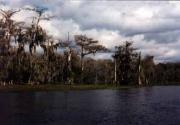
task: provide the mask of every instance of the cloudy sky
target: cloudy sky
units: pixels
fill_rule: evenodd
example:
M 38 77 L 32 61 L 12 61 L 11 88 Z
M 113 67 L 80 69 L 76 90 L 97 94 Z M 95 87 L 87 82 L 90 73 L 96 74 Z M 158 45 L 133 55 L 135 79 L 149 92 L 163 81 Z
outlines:
M 99 40 L 101 44 L 105 45 L 106 47 L 111 48 L 118 45 L 127 40 L 134 41 L 134 46 L 140 49 L 144 55 L 149 54 L 155 56 L 156 62 L 176 61 L 180 61 L 180 2 L 166 1 L 133 1 L 120 1 L 112 0 L 114 1 L 102 0 L 0 0 L 1 5 L 0 6 L 1 9 L 12 9 L 30 7 L 37 6 L 49 8 L 44 15 L 51 15 L 56 16 L 49 21 L 41 21 L 41 25 L 47 30 L 50 35 L 53 35 L 54 38 L 67 39 L 67 33 L 69 32 L 71 36 L 71 39 L 73 39 L 73 35 L 78 34 L 85 34 L 89 36 Z M 32 21 L 32 17 L 35 13 L 22 11 L 20 13 L 16 14 L 13 18 L 18 21 L 25 21 L 30 23 Z

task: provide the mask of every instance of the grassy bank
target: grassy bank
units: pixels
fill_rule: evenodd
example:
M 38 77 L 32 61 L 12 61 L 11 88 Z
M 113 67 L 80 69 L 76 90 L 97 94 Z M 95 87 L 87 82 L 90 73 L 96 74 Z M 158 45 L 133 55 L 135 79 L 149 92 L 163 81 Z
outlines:
M 87 90 L 104 89 L 121 89 L 125 88 L 124 89 L 137 87 L 139 86 L 123 86 L 107 85 L 9 85 L 5 86 L 0 86 L 0 90 L 1 92 L 4 91 L 60 91 L 77 90 Z

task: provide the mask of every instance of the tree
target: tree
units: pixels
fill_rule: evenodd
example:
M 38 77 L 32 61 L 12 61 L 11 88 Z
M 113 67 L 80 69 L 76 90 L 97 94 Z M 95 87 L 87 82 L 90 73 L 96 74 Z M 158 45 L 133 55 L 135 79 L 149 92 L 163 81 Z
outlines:
M 138 53 L 134 50 L 137 50 L 133 47 L 132 46 L 132 42 L 130 42 L 126 41 L 125 44 L 121 45 L 117 47 L 116 48 L 114 56 L 113 56 L 115 60 L 117 69 L 116 68 L 117 72 L 117 83 L 125 85 L 136 82 L 137 84 L 137 80 L 138 64 Z
M 68 39 L 65 41 L 60 41 L 59 43 L 59 47 L 64 49 L 64 57 L 63 72 L 63 78 L 65 82 L 65 83 L 70 84 L 72 84 L 74 79 L 73 77 L 72 64 L 72 58 L 74 51 L 72 48 L 75 48 L 75 46 L 72 46 L 72 41 L 69 40 L 69 31 L 68 33 Z
M 49 79 L 46 81 L 51 82 L 52 82 L 54 77 L 55 77 L 56 73 L 57 73 L 56 70 L 56 65 L 55 65 L 57 61 L 57 56 L 56 58 L 55 50 L 57 50 L 60 45 L 60 43 L 54 43 L 53 40 L 50 39 L 47 44 L 41 44 L 40 46 L 43 48 L 44 52 L 44 59 L 46 62 L 45 67 L 46 65 L 47 69 L 46 77 Z
M 16 21 L 12 20 L 12 16 L 16 14 L 16 13 L 20 11 L 21 10 L 4 10 L 0 9 L 0 13 L 2 16 L 2 18 L 0 20 L 0 54 L 3 62 L 0 63 L 4 66 L 2 66 L 1 69 L 3 72 L 4 76 L 6 76 L 6 79 L 5 77 L 0 80 L 7 81 L 8 77 L 9 74 L 8 69 L 11 63 L 12 57 L 10 54 L 12 53 L 11 51 L 13 50 L 10 43 L 13 41 L 12 38 L 12 37 L 16 38 L 16 31 L 18 27 L 21 23 L 22 22 L 14 22 Z
M 21 24 L 23 22 L 14 22 L 16 21 L 12 20 L 12 16 L 16 14 L 16 13 L 20 11 L 21 10 L 7 10 L 7 11 L 0 9 L 0 14 L 2 15 L 2 19 L 0 19 L 0 35 L 1 49 L 0 47 L 1 51 L 1 54 L 7 54 L 10 48 L 10 42 L 13 40 L 10 38 L 14 37 L 15 39 L 16 35 L 17 26 Z
M 29 29 L 27 34 L 29 35 L 29 50 L 31 54 L 36 51 L 36 45 L 42 44 L 42 43 L 46 41 L 47 34 L 46 33 L 42 28 L 42 27 L 39 26 L 40 21 L 43 20 L 50 20 L 50 19 L 54 17 L 52 16 L 48 16 L 44 15 L 44 14 L 47 9 L 48 8 L 37 7 L 35 8 L 24 8 L 27 10 L 35 12 L 38 15 L 35 17 L 33 17 L 32 25 Z
M 84 57 L 91 54 L 96 54 L 98 52 L 104 52 L 108 50 L 104 47 L 105 46 L 99 45 L 97 40 L 93 40 L 92 38 L 89 38 L 84 35 L 75 35 L 75 41 L 77 45 L 78 46 L 80 47 L 80 51 L 81 63 L 81 72 L 82 76 L 81 77 L 83 83 L 83 79 L 84 63 Z
M 155 67 L 154 61 L 154 57 L 149 55 L 145 56 L 145 57 L 142 61 L 142 63 L 144 71 L 145 77 L 145 81 L 147 84 L 150 83 L 154 82 Z
M 35 65 L 32 65 L 34 60 L 35 61 L 36 61 L 32 56 L 36 51 L 36 47 L 37 45 L 41 45 L 41 46 L 44 50 L 48 50 L 43 52 L 48 52 L 49 55 L 49 51 L 53 50 L 51 48 L 53 47 L 48 47 L 48 49 L 44 49 L 47 48 L 42 44 L 46 42 L 47 41 L 49 43 L 48 39 L 49 37 L 46 33 L 41 26 L 39 26 L 40 21 L 43 20 L 51 20 L 49 19 L 53 17 L 46 17 L 44 14 L 44 12 L 48 9 L 44 8 L 37 7 L 35 8 L 25 8 L 25 9 L 30 11 L 34 11 L 37 15 L 36 17 L 33 17 L 32 26 L 28 28 L 27 29 L 26 35 L 28 39 L 29 43 L 30 60 L 30 64 L 31 70 L 30 69 L 31 73 L 29 74 L 31 74 L 29 78 L 29 82 L 31 81 L 33 72 L 34 72 L 33 69 L 34 66 L 36 67 L 36 63 L 34 63 Z

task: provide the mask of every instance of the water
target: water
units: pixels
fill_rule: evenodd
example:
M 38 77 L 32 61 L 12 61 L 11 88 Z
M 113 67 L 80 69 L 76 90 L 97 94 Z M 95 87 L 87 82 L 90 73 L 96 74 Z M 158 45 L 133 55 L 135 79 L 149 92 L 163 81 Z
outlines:
M 58 92 L 27 92 L 5 93 L 0 93 L 0 124 L 3 125 L 180 125 L 180 86 L 169 86 L 165 87 L 161 86 L 162 87 L 137 88 L 117 90 L 96 90 L 80 91 Z

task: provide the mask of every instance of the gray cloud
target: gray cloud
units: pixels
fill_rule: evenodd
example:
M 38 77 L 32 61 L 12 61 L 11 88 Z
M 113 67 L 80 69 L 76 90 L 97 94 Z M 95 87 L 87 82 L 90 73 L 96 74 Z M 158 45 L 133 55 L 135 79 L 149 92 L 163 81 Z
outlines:
M 170 43 L 176 43 L 180 38 L 179 33 L 180 35 L 180 30 L 177 30 L 175 31 L 162 32 L 156 33 L 157 32 L 151 33 L 147 33 L 145 36 L 145 38 L 147 41 L 154 40 L 159 43 L 165 43 L 163 44 Z

